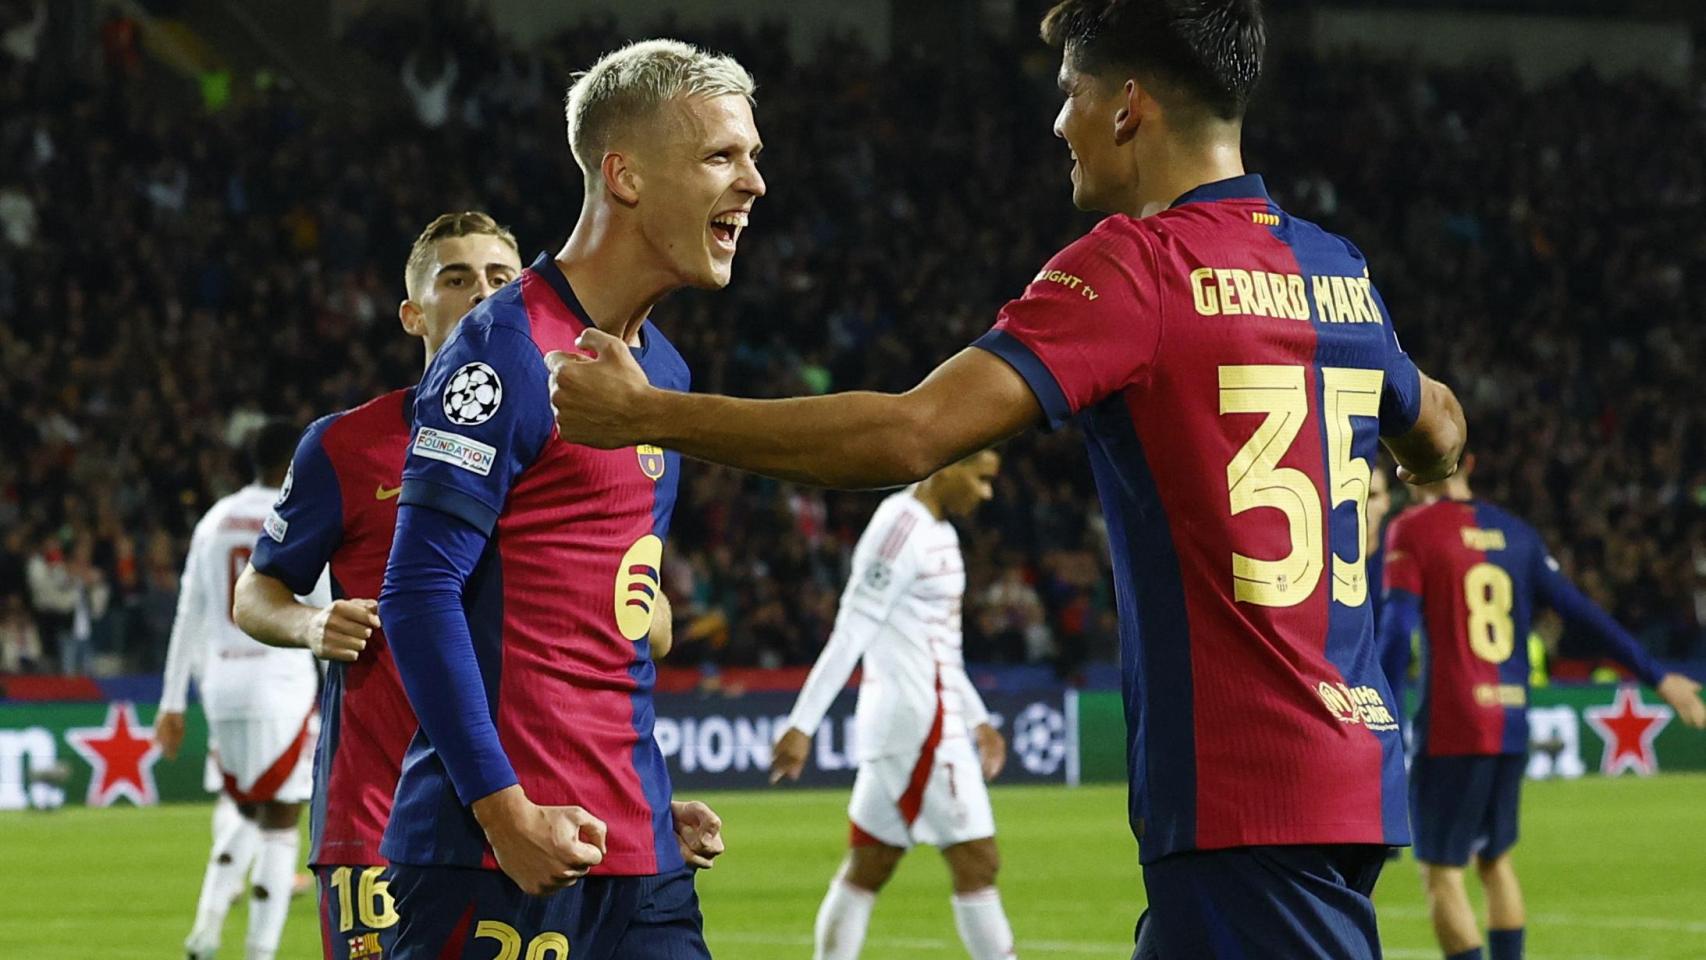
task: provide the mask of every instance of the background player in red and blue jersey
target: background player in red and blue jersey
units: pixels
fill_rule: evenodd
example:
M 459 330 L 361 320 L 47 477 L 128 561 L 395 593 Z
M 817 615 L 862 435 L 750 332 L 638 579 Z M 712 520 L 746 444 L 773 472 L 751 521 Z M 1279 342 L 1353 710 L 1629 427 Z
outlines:
M 656 301 L 681 286 L 719 288 L 728 282 L 739 233 L 764 185 L 755 163 L 760 146 L 751 111 L 752 78 L 734 60 L 671 41 L 648 41 L 608 54 L 577 80 L 568 97 L 569 140 L 587 183 L 581 218 L 557 258 L 544 256 L 464 319 L 423 377 L 379 611 L 420 730 L 409 747 L 381 851 L 392 864 L 399 960 L 525 955 L 588 958 L 691 958 L 708 956 L 692 876 L 679 849 L 667 770 L 653 735 L 654 672 L 646 641 L 660 587 L 659 565 L 679 482 L 679 455 L 650 446 L 605 451 L 571 445 L 554 436 L 544 353 L 571 347 L 583 330 L 604 328 L 632 345 L 642 376 L 659 389 L 684 392 L 689 386 L 686 364 L 648 316 Z M 715 819 L 701 806 L 685 827 L 716 831 Z
M 321 695 L 321 722 L 311 813 L 310 865 L 318 878 L 323 949 L 327 960 L 388 955 L 395 916 L 383 877 L 385 862 L 379 851 L 405 749 L 416 727 L 377 617 L 377 600 L 390 548 L 413 417 L 412 388 L 390 392 L 358 407 L 317 420 L 303 435 L 291 465 L 291 478 L 234 592 L 234 619 L 249 634 L 272 645 L 305 647 L 331 663 Z M 428 363 L 466 312 L 521 273 L 515 237 L 484 213 L 444 213 L 429 224 L 413 243 L 404 273 L 407 296 L 398 309 L 403 330 L 422 340 Z M 294 597 L 302 583 L 312 584 L 329 565 L 335 601 L 323 609 L 300 604 Z
M 675 394 L 651 388 L 624 343 L 593 330 L 579 340 L 597 359 L 557 356 L 553 402 L 562 436 L 606 447 L 652 441 L 695 456 L 794 480 L 846 487 L 906 483 L 1041 421 L 1056 427 L 1074 418 L 1085 433 L 1108 527 L 1120 615 L 1133 831 L 1140 837 L 1152 914 L 1139 948 L 1169 957 L 1376 958 L 1380 951 L 1370 893 L 1389 846 L 1408 840 L 1406 790 L 1395 708 L 1377 661 L 1366 571 L 1366 494 L 1381 439 L 1412 479 L 1435 480 L 1454 469 L 1465 431 L 1451 391 L 1421 375 L 1401 349 L 1362 256 L 1350 242 L 1288 215 L 1241 165 L 1240 121 L 1264 55 L 1265 31 L 1256 0 L 1065 0 L 1044 19 L 1044 39 L 1064 51 L 1060 82 L 1067 99 L 1054 127 L 1071 148 L 1074 203 L 1114 214 L 1051 260 L 987 335 L 904 394 L 855 393 L 771 401 Z
M 1417 626 L 1423 628 L 1419 705 L 1414 722 L 1411 803 L 1415 842 L 1436 935 L 1448 960 L 1481 960 L 1483 942 L 1464 885 L 1464 869 L 1472 855 L 1487 893 L 1489 917 L 1487 942 L 1492 960 L 1516 960 L 1522 956 L 1525 907 L 1509 852 L 1517 840 L 1520 791 L 1528 756 L 1529 635 L 1536 606 L 1552 607 L 1571 627 L 1598 638 L 1608 654 L 1656 689 L 1690 727 L 1706 727 L 1706 706 L 1699 697 L 1700 685 L 1678 673 L 1666 673 L 1628 632 L 1568 581 L 1534 529 L 1498 507 L 1472 497 L 1469 482 L 1475 459 L 1467 455 L 1455 476 L 1420 490 L 1423 505 L 1402 513 L 1389 527 L 1385 576 L 1386 603 L 1380 626 L 1382 644 L 1408 653 Z

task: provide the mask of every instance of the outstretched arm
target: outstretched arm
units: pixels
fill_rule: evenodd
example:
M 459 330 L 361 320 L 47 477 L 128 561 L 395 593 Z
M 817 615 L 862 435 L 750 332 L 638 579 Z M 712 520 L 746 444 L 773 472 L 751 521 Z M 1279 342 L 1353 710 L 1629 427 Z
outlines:
M 1679 673 L 1665 673 L 1655 659 L 1615 620 L 1571 583 L 1555 566 L 1555 562 L 1547 557 L 1539 566 L 1537 583 L 1541 599 L 1560 614 L 1568 624 L 1595 635 L 1604 650 L 1616 661 L 1634 671 L 1642 681 L 1652 686 L 1688 726 L 1698 729 L 1706 727 L 1706 705 L 1700 698 L 1701 685 Z
M 917 481 L 950 463 L 1011 436 L 1038 422 L 1043 414 L 1031 389 L 1010 365 L 984 350 L 967 348 L 944 363 L 917 386 L 902 394 L 856 392 L 804 398 L 757 400 L 674 392 L 651 387 L 624 343 L 595 329 L 582 334 L 581 347 L 597 352 L 596 360 L 554 352 L 546 360 L 554 368 L 552 397 L 562 438 L 607 449 L 651 442 L 689 456 L 787 480 L 843 488 L 885 487 Z

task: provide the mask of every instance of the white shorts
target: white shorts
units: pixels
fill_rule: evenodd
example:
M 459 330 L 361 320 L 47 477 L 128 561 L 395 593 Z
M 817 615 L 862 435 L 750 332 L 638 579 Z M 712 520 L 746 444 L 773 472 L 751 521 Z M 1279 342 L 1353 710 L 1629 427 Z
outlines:
M 909 848 L 918 843 L 942 848 L 995 835 L 993 813 L 977 754 L 966 737 L 941 742 L 929 757 L 890 756 L 860 763 L 847 813 L 856 829 L 890 847 Z
M 308 801 L 312 788 L 314 746 L 318 725 L 318 715 L 311 711 L 304 717 L 261 717 L 210 720 L 210 739 L 218 746 L 214 759 L 218 767 L 224 792 L 240 804 L 271 802 L 294 803 Z

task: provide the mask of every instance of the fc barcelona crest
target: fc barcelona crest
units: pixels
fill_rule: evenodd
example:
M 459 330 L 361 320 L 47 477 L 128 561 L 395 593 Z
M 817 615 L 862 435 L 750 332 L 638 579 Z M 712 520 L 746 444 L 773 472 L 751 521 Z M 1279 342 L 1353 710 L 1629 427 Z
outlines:
M 660 447 L 649 445 L 641 445 L 636 448 L 640 468 L 647 477 L 655 481 L 661 478 L 665 472 L 666 462 L 664 450 Z

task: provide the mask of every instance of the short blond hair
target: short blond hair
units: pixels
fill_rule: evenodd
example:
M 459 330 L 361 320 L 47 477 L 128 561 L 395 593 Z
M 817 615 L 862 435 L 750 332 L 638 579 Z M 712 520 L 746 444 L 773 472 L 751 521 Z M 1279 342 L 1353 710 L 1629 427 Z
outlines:
M 575 75 L 565 97 L 568 142 L 578 165 L 589 179 L 598 170 L 616 132 L 626 123 L 649 118 L 664 104 L 678 97 L 740 95 L 754 104 L 755 83 L 749 72 L 730 56 L 709 52 L 684 42 L 663 38 L 634 42 L 602 56 L 587 70 Z
M 461 211 L 441 214 L 428 224 L 413 242 L 406 262 L 405 273 L 405 285 L 410 297 L 415 298 L 421 284 L 420 273 L 430 266 L 438 241 L 474 235 L 490 235 L 498 238 L 515 251 L 519 260 L 520 254 L 517 240 L 511 231 L 497 223 L 493 217 L 481 211 Z

